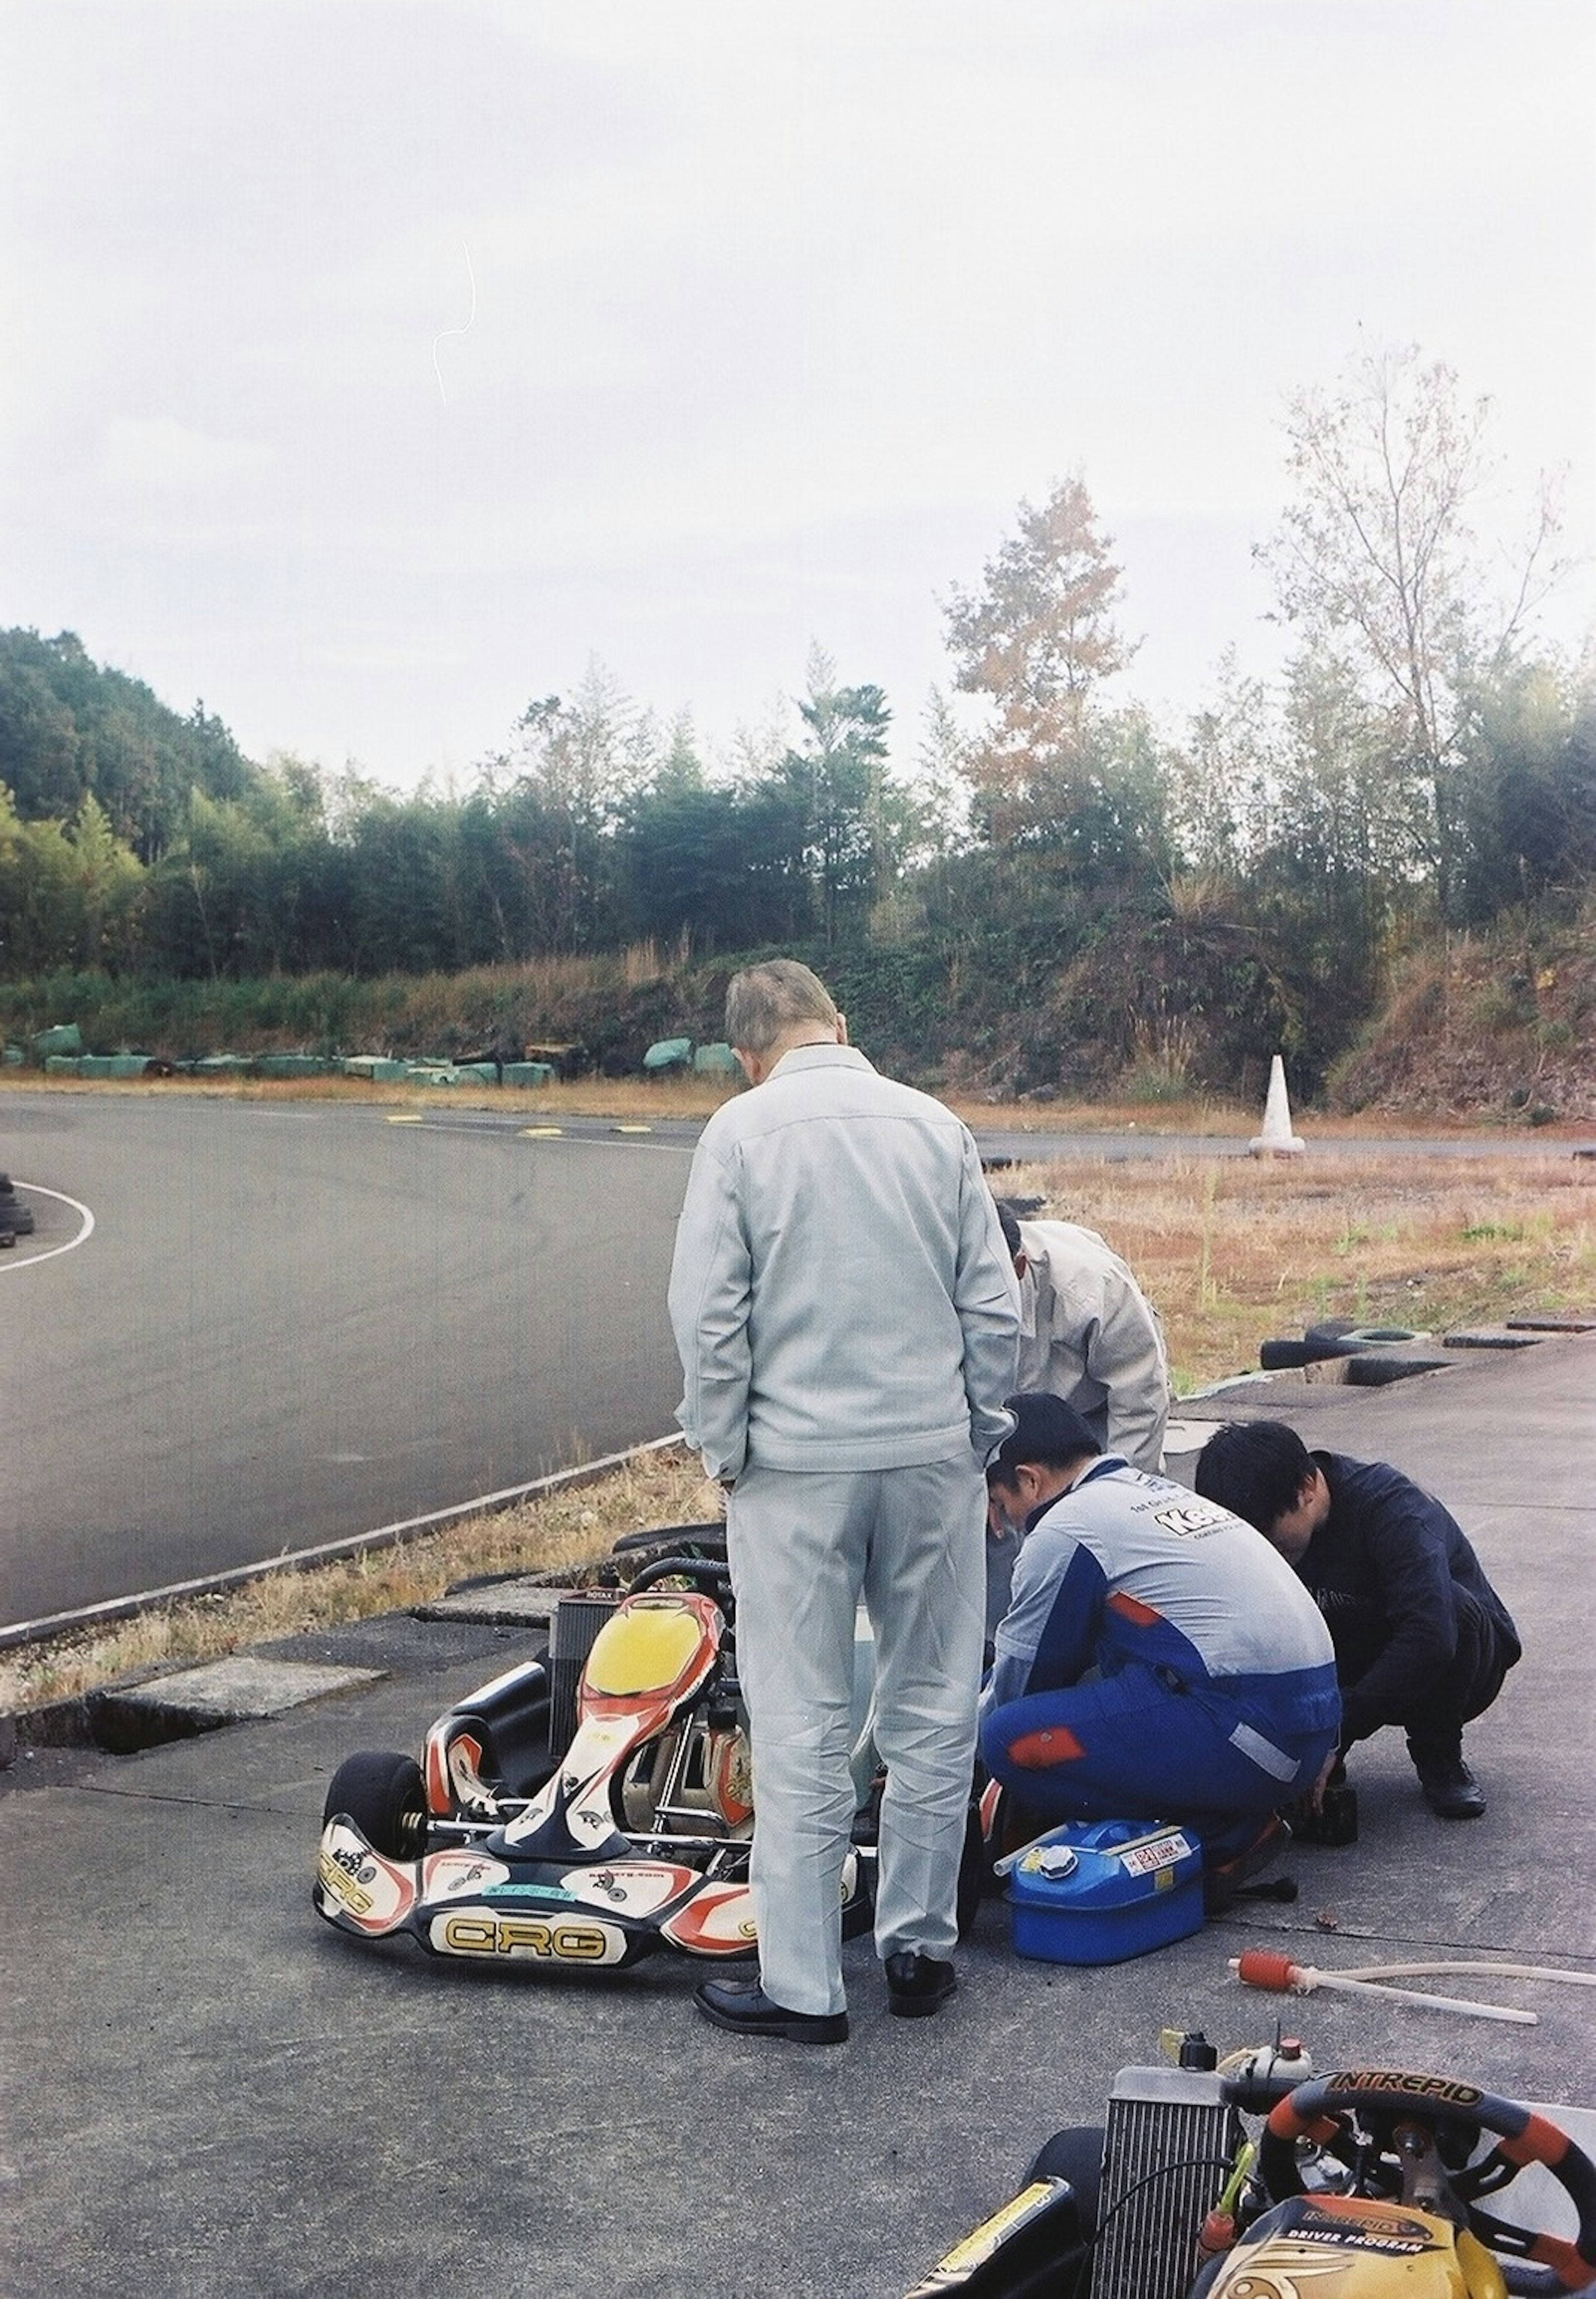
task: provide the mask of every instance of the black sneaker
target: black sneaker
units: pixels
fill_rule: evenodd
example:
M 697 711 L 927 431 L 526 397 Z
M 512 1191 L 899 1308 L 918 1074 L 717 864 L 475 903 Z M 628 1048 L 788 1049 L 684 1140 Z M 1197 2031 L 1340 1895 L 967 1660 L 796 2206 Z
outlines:
M 1450 1820 L 1465 1820 L 1482 1816 L 1486 1809 L 1485 1794 L 1460 1754 L 1455 1756 L 1421 1760 L 1415 1756 L 1415 1764 L 1421 1791 L 1433 1811 L 1439 1816 Z
M 952 1963 L 935 1959 L 911 1950 L 896 1952 L 885 1958 L 885 1970 L 891 2013 L 902 2017 L 930 2017 L 957 1990 L 957 1977 Z
M 832 2015 L 805 2014 L 789 2011 L 769 1999 L 757 1979 L 739 1979 L 705 1982 L 695 1991 L 694 2004 L 711 2023 L 736 2033 L 819 2045 L 840 2044 L 848 2038 L 849 2024 L 846 2012 Z

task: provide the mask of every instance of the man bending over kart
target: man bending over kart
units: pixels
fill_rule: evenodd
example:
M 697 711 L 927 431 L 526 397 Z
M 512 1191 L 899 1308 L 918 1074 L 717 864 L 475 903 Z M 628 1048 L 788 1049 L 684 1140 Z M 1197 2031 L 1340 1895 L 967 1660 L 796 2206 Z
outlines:
M 784 959 L 736 975 L 727 994 L 727 1034 L 755 1091 L 721 1107 L 703 1131 L 689 1172 L 669 1298 L 686 1388 L 677 1419 L 727 1491 L 727 1555 L 736 1600 L 738 1670 L 749 1712 L 757 1819 L 749 1868 L 760 1953 L 760 1979 L 705 1982 L 694 1999 L 707 2018 L 733 2032 L 832 2045 L 848 2035 L 841 1957 L 841 1881 L 854 1811 L 850 1737 L 856 1608 L 862 1594 L 877 1640 L 875 1740 L 885 1768 L 875 1930 L 891 2013 L 924 2017 L 953 1993 L 957 1891 L 973 1757 L 984 1621 L 984 1462 L 1010 1425 L 1002 1400 L 1015 1381 L 1018 1291 L 972 1136 L 933 1099 L 884 1078 L 848 1043 L 843 1017 L 810 969 Z
M 993 1512 L 1026 1530 L 982 1704 L 981 1752 L 988 1771 L 1027 1808 L 1050 1820 L 1126 1818 L 1180 1823 L 1201 1838 L 1207 1869 L 1236 1879 L 1247 1854 L 1276 1834 L 1275 1808 L 1309 1789 L 1336 1747 L 1340 1712 L 1333 1647 L 1322 1617 L 1283 1559 L 1238 1517 L 1168 1479 L 1137 1471 L 1101 1448 L 1081 1416 L 1061 1398 L 1033 1391 L 1007 1400 L 1018 1423 L 987 1468 Z
M 1082 1415 L 1101 1448 L 1151 1473 L 1160 1472 L 1171 1395 L 1167 1350 L 1159 1317 L 1128 1266 L 1095 1232 L 1070 1223 L 1022 1219 L 1014 1207 L 1000 1198 L 998 1212 L 1020 1290 L 1020 1339 L 1017 1388 L 1060 1396 Z M 989 1523 L 987 1544 L 987 1621 L 990 1636 L 1006 1608 L 1018 1539 Z
M 1298 1434 L 1283 1422 L 1223 1425 L 1199 1455 L 1195 1488 L 1256 1526 L 1294 1569 L 1326 1617 L 1334 1643 L 1344 1711 L 1339 1754 L 1386 1724 L 1402 1724 L 1423 1795 L 1439 1817 L 1466 1820 L 1484 1813 L 1486 1797 L 1462 1755 L 1462 1726 L 1489 1707 L 1522 1649 L 1514 1624 L 1459 1524 L 1439 1502 L 1392 1466 L 1307 1449 Z

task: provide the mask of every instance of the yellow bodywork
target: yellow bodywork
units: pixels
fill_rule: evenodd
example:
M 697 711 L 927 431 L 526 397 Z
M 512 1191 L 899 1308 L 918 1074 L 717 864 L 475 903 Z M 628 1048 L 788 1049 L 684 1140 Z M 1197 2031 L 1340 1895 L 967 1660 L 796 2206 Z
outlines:
M 1209 2291 L 1213 2299 L 1506 2299 L 1507 2287 L 1494 2258 L 1472 2235 L 1430 2213 L 1406 2205 L 1365 2203 L 1348 2198 L 1321 2204 L 1294 2223 L 1271 2229 L 1272 2214 L 1237 2245 Z
M 618 1610 L 598 1632 L 583 1672 L 588 1689 L 602 1696 L 619 1697 L 666 1689 L 678 1681 L 699 1649 L 705 1631 L 694 1612 L 667 1598 L 655 1605 L 635 1602 Z

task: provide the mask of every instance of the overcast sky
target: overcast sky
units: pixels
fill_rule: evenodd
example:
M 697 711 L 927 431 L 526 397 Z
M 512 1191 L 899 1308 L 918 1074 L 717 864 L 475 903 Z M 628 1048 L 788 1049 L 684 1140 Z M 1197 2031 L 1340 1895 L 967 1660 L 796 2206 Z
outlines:
M 1019 504 L 1078 469 L 1126 570 L 1126 629 L 1145 638 L 1127 685 L 1175 720 L 1202 700 L 1222 647 L 1273 659 L 1250 551 L 1279 513 L 1285 394 L 1333 381 L 1361 344 L 1417 344 L 1494 403 L 1493 436 L 1522 499 L 1542 467 L 1567 466 L 1570 542 L 1596 558 L 1596 7 L 1588 0 L 0 0 L 0 624 L 63 629 L 184 710 L 201 696 L 256 759 L 282 749 L 408 789 L 428 769 L 466 781 L 532 697 L 572 689 L 594 655 L 663 717 L 688 706 L 711 753 L 802 685 L 811 642 L 890 696 L 900 756 L 912 756 L 927 688 L 949 681 L 938 598 L 977 583 Z M 1554 632 L 1576 636 L 1592 592 L 1587 567 Z

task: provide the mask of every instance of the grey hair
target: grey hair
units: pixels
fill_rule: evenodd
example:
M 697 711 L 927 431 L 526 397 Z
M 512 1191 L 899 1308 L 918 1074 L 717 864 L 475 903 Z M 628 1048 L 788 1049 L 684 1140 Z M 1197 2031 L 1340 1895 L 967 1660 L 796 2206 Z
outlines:
M 761 1056 L 791 1028 L 810 1022 L 834 1027 L 838 1018 L 837 1009 L 824 984 L 807 967 L 794 959 L 777 959 L 749 967 L 734 975 L 727 988 L 725 1027 L 727 1041 L 735 1048 Z

